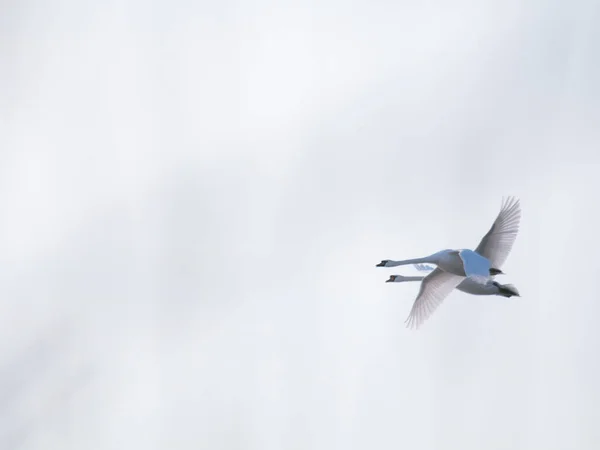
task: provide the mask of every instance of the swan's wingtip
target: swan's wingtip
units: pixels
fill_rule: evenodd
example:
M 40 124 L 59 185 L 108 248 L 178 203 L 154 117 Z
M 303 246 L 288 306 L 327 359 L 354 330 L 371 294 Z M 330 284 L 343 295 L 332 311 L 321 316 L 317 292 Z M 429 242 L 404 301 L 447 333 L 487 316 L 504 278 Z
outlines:
M 416 330 L 418 329 L 420 324 L 417 323 L 417 321 L 413 315 L 411 313 L 404 322 L 407 329 L 412 330 Z

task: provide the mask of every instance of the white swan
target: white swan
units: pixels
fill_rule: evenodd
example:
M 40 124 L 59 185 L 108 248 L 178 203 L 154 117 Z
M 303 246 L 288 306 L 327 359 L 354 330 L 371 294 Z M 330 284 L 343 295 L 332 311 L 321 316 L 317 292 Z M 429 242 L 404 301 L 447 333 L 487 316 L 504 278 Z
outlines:
M 491 266 L 491 262 L 489 260 L 473 250 L 465 249 L 458 250 L 446 249 L 425 257 L 399 261 L 389 260 L 382 260 L 376 267 L 392 267 L 411 264 L 416 265 L 422 263 L 430 263 L 435 264 L 442 270 L 459 276 L 476 277 L 482 276 L 486 279 L 490 276 L 504 273 L 500 269 Z
M 511 250 L 518 232 L 521 215 L 520 202 L 512 196 L 502 203 L 501 210 L 489 231 L 482 239 L 475 251 L 467 250 L 446 250 L 434 254 L 427 257 L 401 261 L 384 260 L 376 266 L 383 267 L 392 267 L 400 265 L 424 263 L 431 263 L 439 266 L 423 279 L 419 292 L 408 317 L 405 322 L 408 328 L 418 328 L 437 308 L 446 296 L 462 282 L 465 281 L 465 276 L 470 277 L 472 283 L 487 284 L 491 281 L 490 276 L 503 273 L 499 268 L 503 265 Z M 484 273 L 487 266 L 488 274 Z
M 455 250 L 451 249 L 446 249 L 423 258 L 419 258 L 399 261 L 384 260 L 376 266 L 379 267 L 392 267 L 402 265 L 421 263 L 432 263 L 437 265 L 441 270 L 458 276 L 467 277 L 471 277 L 479 280 L 484 284 L 490 275 L 502 274 L 502 271 L 492 266 L 489 260 L 476 252 L 468 249 Z
M 484 284 L 480 283 L 469 278 L 464 278 L 458 285 L 456 288 L 461 291 L 473 295 L 496 295 L 506 297 L 510 297 L 515 296 L 520 297 L 520 293 L 514 285 L 510 284 L 501 284 L 495 281 L 491 280 Z M 421 281 L 426 277 L 424 276 L 413 276 L 391 275 L 389 279 L 385 282 L 398 282 Z

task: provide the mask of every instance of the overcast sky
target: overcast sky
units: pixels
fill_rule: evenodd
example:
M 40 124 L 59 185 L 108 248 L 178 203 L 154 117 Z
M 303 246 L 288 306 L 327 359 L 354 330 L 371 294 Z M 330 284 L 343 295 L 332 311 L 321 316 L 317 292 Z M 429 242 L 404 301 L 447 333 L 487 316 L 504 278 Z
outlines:
M 10 0 L 0 3 L 0 443 L 2 449 L 228 449 L 252 450 L 411 449 L 599 449 L 600 345 L 597 269 L 600 177 L 600 5 L 592 0 L 413 2 L 369 1 L 153 1 Z M 522 201 L 522 227 L 500 281 L 516 284 L 522 298 L 474 297 L 455 290 L 418 332 L 403 327 L 420 284 L 385 284 L 390 274 L 415 274 L 411 267 L 375 268 L 379 260 L 414 258 L 445 248 L 474 248 L 491 225 L 505 195 L 517 195 Z

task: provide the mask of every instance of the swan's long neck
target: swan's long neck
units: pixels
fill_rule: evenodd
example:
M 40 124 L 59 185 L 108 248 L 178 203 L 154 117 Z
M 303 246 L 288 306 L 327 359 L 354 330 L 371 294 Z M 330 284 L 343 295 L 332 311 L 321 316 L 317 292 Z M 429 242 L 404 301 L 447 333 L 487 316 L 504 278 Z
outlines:
M 415 281 L 420 281 L 424 279 L 424 276 L 405 276 L 397 275 L 393 281 L 396 282 Z
M 433 257 L 429 256 L 428 257 L 412 259 L 397 261 L 390 260 L 386 262 L 385 268 L 386 267 L 393 267 L 397 266 L 406 265 L 426 263 L 433 263 L 437 262 L 431 258 Z

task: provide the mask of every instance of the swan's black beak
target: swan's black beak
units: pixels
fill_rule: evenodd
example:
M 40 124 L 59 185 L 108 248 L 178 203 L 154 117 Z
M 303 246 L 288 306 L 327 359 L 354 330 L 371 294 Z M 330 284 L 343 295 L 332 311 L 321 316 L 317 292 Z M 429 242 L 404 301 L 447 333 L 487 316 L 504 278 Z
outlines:
M 389 282 L 391 282 L 395 281 L 395 275 L 391 275 L 389 279 L 385 281 L 387 282 L 385 283 Z
M 376 267 L 385 267 L 387 262 L 389 261 L 387 260 L 383 260 L 378 264 L 377 263 Z
M 490 267 L 489 272 L 491 276 L 500 275 L 504 275 L 504 271 L 503 273 L 500 269 L 495 268 L 491 268 Z

